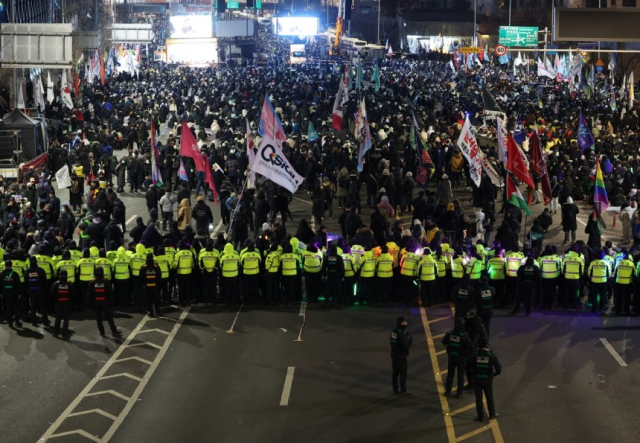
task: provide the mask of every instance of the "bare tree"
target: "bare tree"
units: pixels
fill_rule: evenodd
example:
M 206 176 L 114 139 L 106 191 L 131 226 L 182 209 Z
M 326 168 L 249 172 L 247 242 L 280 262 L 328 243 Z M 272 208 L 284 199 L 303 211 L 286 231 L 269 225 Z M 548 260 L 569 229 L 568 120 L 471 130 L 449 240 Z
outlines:
M 514 21 L 516 25 L 533 26 L 543 29 L 546 27 L 550 26 L 551 20 L 551 9 L 550 2 L 543 0 L 528 0 L 522 2 L 521 5 L 522 16 L 515 17 L 513 21 Z
M 640 53 L 617 53 L 616 67 L 615 72 L 615 77 L 617 84 L 622 84 L 623 76 L 627 76 L 627 75 L 632 72 L 640 70 Z M 619 49 L 632 49 L 628 48 L 626 43 L 619 44 Z

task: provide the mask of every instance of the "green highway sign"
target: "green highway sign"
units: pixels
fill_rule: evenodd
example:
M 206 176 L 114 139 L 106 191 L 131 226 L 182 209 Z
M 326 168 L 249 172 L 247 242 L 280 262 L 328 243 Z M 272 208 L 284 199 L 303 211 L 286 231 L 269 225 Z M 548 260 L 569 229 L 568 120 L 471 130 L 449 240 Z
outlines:
M 539 27 L 500 26 L 499 31 L 499 44 L 510 47 L 537 47 L 538 43 L 538 35 Z
M 227 1 L 226 4 L 226 8 L 229 9 L 239 9 L 239 2 L 237 1 Z
M 256 9 L 262 9 L 262 2 L 260 1 L 256 1 Z

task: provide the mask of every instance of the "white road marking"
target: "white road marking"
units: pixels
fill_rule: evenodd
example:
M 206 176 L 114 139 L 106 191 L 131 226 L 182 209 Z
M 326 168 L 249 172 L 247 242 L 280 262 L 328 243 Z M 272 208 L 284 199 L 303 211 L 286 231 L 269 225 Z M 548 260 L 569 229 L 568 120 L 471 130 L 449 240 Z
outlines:
M 211 235 L 211 238 L 214 239 L 221 227 L 223 223 L 222 224 L 222 220 L 220 220 L 213 231 Z
M 243 302 L 240 306 L 238 311 L 230 328 L 228 331 L 225 332 L 230 333 L 234 333 L 233 329 L 234 329 L 236 323 L 239 315 L 243 306 Z
M 295 370 L 295 367 L 288 367 L 286 376 L 283 388 L 283 390 L 280 402 L 280 406 L 288 406 L 292 385 L 293 378 Z
M 135 216 L 129 217 L 131 218 L 126 221 L 126 225 L 128 225 L 132 222 L 137 218 L 137 215 L 133 215 Z
M 93 436 L 87 437 L 97 442 L 108 442 L 122 423 L 139 397 L 147 383 L 157 368 L 167 351 L 190 309 L 186 308 L 182 313 L 153 361 L 150 365 L 142 379 L 125 373 L 107 376 L 103 375 L 118 361 L 130 360 L 130 358 L 120 359 L 121 354 L 125 349 L 129 349 L 131 341 L 139 334 L 146 323 L 150 321 L 150 317 L 145 316 L 117 350 L 113 353 L 111 357 L 98 372 L 95 376 L 42 436 L 38 441 L 43 441 L 67 435 L 77 434 L 85 436 L 89 435 L 85 430 L 79 429 L 57 434 L 56 433 L 66 419 L 73 416 L 82 415 L 82 411 L 75 410 L 84 398 L 109 394 L 122 399 L 127 403 L 105 434 L 100 439 Z M 132 379 L 139 380 L 139 385 L 130 397 L 113 390 L 99 391 L 92 392 L 97 383 L 105 379 L 114 378 L 119 375 L 126 376 Z M 97 412 L 95 409 L 89 412 Z M 103 411 L 98 413 L 102 415 Z
M 297 342 L 302 342 L 302 333 L 304 328 L 306 324 L 306 311 L 307 303 L 308 302 L 304 301 L 301 304 L 300 312 L 299 315 L 303 317 L 301 326 L 296 340 L 293 341 Z
M 298 198 L 294 196 L 293 199 L 306 203 L 310 205 L 312 205 L 312 202 Z
M 619 364 L 623 367 L 627 367 L 628 366 L 626 363 L 616 351 L 608 341 L 608 340 L 604 338 L 599 339 L 605 347 Z

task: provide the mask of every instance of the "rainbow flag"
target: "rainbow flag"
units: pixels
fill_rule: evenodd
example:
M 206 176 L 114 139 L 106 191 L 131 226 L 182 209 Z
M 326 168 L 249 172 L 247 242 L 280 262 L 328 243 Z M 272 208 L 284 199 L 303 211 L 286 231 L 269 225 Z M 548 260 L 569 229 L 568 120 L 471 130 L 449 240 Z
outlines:
M 603 180 L 603 176 L 599 161 L 598 159 L 596 166 L 596 177 L 594 191 L 594 204 L 599 214 L 606 210 L 610 205 Z

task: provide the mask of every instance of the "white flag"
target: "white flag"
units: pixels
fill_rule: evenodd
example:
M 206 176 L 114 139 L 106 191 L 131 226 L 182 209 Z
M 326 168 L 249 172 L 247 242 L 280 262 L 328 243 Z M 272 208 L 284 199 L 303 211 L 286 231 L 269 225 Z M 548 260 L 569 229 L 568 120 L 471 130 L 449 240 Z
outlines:
M 20 81 L 17 85 L 17 91 L 16 106 L 18 109 L 22 109 L 24 110 L 26 108 L 23 95 L 22 88 L 22 84 Z
M 479 147 L 478 150 L 483 168 L 484 171 L 490 179 L 493 184 L 498 187 L 502 187 L 501 179 L 497 172 L 484 153 Z
M 65 165 L 57 171 L 55 175 L 56 177 L 56 182 L 59 190 L 64 189 L 71 187 L 71 182 L 68 165 Z
M 46 105 L 44 99 L 44 90 L 41 79 L 41 76 L 38 76 L 37 84 L 34 89 L 35 94 L 35 98 L 36 104 L 40 111 L 40 112 L 44 112 L 45 111 L 45 107 Z
M 69 108 L 69 109 L 73 109 L 73 102 L 71 98 L 70 91 L 67 80 L 67 74 L 65 70 L 62 71 L 61 88 L 61 96 L 63 104 Z
M 47 101 L 50 105 L 54 100 L 54 94 L 53 90 L 54 86 L 52 81 L 51 80 L 50 74 L 51 73 L 47 72 Z
M 479 187 L 481 180 L 482 164 L 479 153 L 479 148 L 476 140 L 471 130 L 471 125 L 468 116 L 467 116 L 457 143 L 469 164 L 469 173 L 473 182 Z
M 505 122 L 499 117 L 497 117 L 497 134 L 498 150 L 499 158 L 502 163 L 506 165 L 507 159 L 507 132 Z
M 303 177 L 298 174 L 283 153 L 281 149 L 271 136 L 270 134 L 265 133 L 261 141 L 254 161 L 251 166 L 251 170 L 262 175 L 290 191 L 294 194 L 303 181 Z

